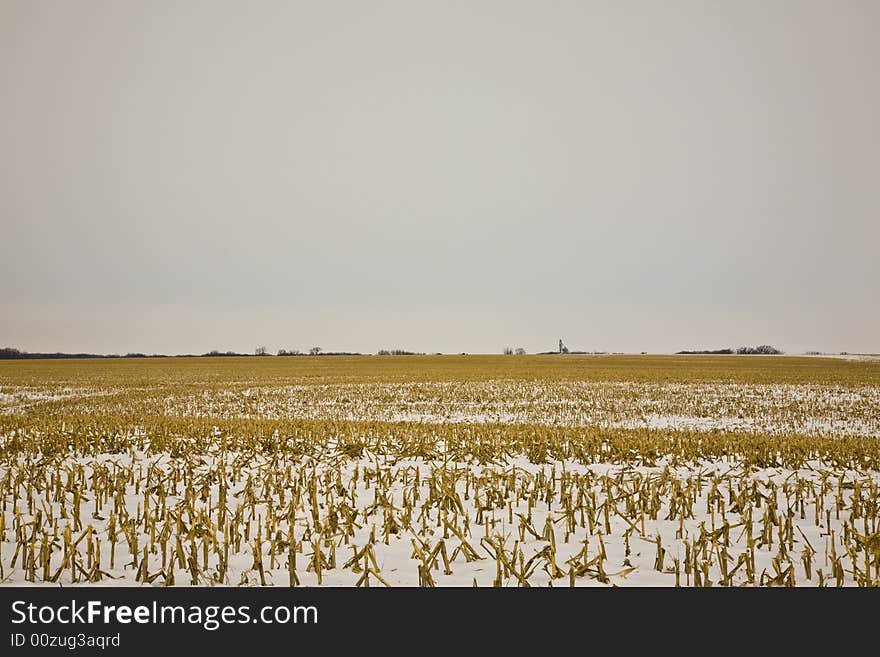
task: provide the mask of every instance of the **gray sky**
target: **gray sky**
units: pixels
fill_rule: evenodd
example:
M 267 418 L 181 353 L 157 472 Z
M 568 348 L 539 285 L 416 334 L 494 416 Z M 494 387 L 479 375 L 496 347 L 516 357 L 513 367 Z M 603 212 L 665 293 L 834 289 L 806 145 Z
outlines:
M 181 353 L 256 347 L 371 351 L 397 347 L 423 351 L 497 352 L 506 345 L 546 351 L 562 337 L 571 348 L 656 352 L 770 342 L 788 350 L 880 351 L 880 2 L 832 0 L 465 2 L 124 2 L 0 0 L 0 344 L 38 350 Z

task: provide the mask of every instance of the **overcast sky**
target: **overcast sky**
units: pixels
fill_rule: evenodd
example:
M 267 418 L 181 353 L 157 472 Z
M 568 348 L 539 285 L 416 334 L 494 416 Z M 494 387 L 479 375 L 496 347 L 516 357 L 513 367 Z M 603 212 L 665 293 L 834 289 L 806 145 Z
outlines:
M 493 353 L 508 345 L 547 351 L 562 337 L 572 349 L 657 352 L 768 343 L 787 349 L 880 352 L 880 1 L 579 1 L 161 2 L 0 0 L 0 343 L 32 351 L 157 352 L 252 351 L 254 347 L 373 351 L 396 347 L 422 351 Z

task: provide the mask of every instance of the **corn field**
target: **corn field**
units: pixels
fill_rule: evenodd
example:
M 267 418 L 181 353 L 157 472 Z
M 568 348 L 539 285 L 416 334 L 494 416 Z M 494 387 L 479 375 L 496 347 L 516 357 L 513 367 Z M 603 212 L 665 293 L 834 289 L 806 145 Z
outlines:
M 880 362 L 788 357 L 538 356 L 414 356 L 410 357 L 221 358 L 0 362 L 0 583 L 21 585 L 272 586 L 880 586 Z

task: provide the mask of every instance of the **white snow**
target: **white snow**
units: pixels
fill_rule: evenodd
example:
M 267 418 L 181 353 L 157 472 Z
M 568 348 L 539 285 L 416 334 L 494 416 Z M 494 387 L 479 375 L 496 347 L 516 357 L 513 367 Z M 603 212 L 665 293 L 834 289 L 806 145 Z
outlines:
M 461 383 L 338 384 L 270 387 L 240 391 L 209 391 L 188 397 L 166 399 L 166 414 L 188 417 L 292 418 L 437 423 L 473 423 L 536 424 L 571 427 L 648 428 L 712 431 L 742 431 L 780 434 L 880 436 L 880 386 L 842 386 L 809 384 L 653 383 L 619 382 L 544 382 L 540 384 L 497 380 Z
M 622 487 L 642 485 L 648 479 L 704 482 L 693 509 L 705 509 L 714 478 L 733 476 L 737 483 L 753 482 L 768 496 L 771 481 L 779 486 L 775 500 L 781 510 L 787 509 L 787 496 L 798 486 L 817 485 L 824 508 L 833 509 L 837 481 L 867 486 L 880 484 L 880 473 L 834 472 L 818 461 L 797 470 L 771 468 L 746 470 L 727 460 L 645 466 L 559 462 L 537 465 L 520 456 L 494 466 L 447 461 L 446 472 L 457 473 L 455 489 L 463 503 L 463 514 L 456 514 L 456 523 L 481 559 L 467 561 L 459 551 L 446 574 L 442 563 L 431 573 L 437 585 L 491 586 L 498 572 L 485 524 L 476 522 L 478 492 L 465 499 L 465 470 L 481 481 L 500 481 L 496 476 L 525 485 L 537 475 L 560 482 L 563 472 L 587 478 L 599 505 L 604 504 L 606 478 L 621 482 Z M 352 586 L 361 575 L 342 565 L 366 542 L 372 530 L 378 538 L 374 551 L 381 575 L 392 586 L 418 586 L 418 559 L 413 556 L 413 541 L 433 548 L 443 538 L 450 556 L 462 541 L 441 526 L 442 506 L 433 498 L 429 481 L 438 481 L 442 464 L 417 459 L 392 461 L 379 454 L 366 454 L 358 460 L 341 460 L 331 453 L 326 459 L 299 467 L 315 467 L 318 476 L 338 468 L 343 482 L 349 482 L 356 467 L 362 473 L 352 501 L 350 491 L 344 494 L 360 512 L 360 527 L 350 539 L 336 538 L 337 567 L 323 572 L 323 586 Z M 685 541 L 721 527 L 721 516 L 700 513 L 688 519 L 666 519 L 670 509 L 666 499 L 655 518 L 633 528 L 619 513 L 610 514 L 611 533 L 606 533 L 599 518 L 591 530 L 580 523 L 570 535 L 557 497 L 549 503 L 539 499 L 531 510 L 531 526 L 541 535 L 549 516 L 554 525 L 557 565 L 568 574 L 567 561 L 584 562 L 575 556 L 586 546 L 589 559 L 604 545 L 608 578 L 604 583 L 589 572 L 575 579 L 576 586 L 672 586 L 675 581 L 673 559 L 685 559 Z M 817 553 L 810 581 L 798 566 L 798 585 L 816 585 L 816 569 L 824 569 L 826 581 L 830 578 L 828 562 L 822 555 L 833 533 L 840 542 L 845 521 L 854 526 L 849 509 L 827 517 L 808 508 L 803 519 L 796 513 L 791 517 L 797 528 L 792 560 L 796 565 L 808 542 Z M 496 502 L 481 501 L 491 540 L 500 540 L 509 556 L 517 548 L 526 562 L 551 543 L 521 530 L 519 514 L 530 514 L 524 500 L 508 509 L 509 496 Z M 104 539 L 101 568 L 114 578 L 104 577 L 99 585 L 134 585 L 136 557 L 150 542 L 149 534 L 139 532 L 139 553 L 134 555 L 123 537 L 116 546 L 116 566 L 110 569 L 105 530 L 112 501 L 100 517 L 93 516 L 92 501 L 83 500 L 80 513 L 84 527 L 90 523 Z M 229 474 L 248 458 L 237 489 L 229 491 L 228 506 L 231 515 L 244 501 L 237 496 L 249 475 L 258 487 L 269 471 L 283 470 L 285 463 L 273 462 L 271 457 L 227 453 L 203 458 L 196 473 L 225 471 Z M 83 465 L 86 482 L 97 467 L 169 474 L 181 463 L 165 455 L 136 454 L 64 459 L 59 469 Z M 209 566 L 199 578 L 198 585 L 254 585 L 259 582 L 250 545 L 242 540 L 241 548 L 230 556 L 227 576 L 218 582 L 210 579 L 218 563 L 215 552 L 209 553 Z M 421 491 L 413 518 L 423 508 L 428 520 L 384 537 L 381 529 L 386 508 L 402 508 L 403 495 Z M 6 536 L 0 554 L 4 568 L 3 585 L 21 585 L 27 581 L 21 563 L 10 566 L 17 546 L 12 537 L 12 505 L 6 506 Z M 266 541 L 264 557 L 267 585 L 288 586 L 286 552 L 280 549 L 276 564 L 272 566 Z M 362 474 L 370 469 L 393 479 L 386 502 L 391 507 L 375 506 L 375 486 L 366 485 Z M 730 510 L 730 571 L 734 560 L 747 549 L 741 517 Z M 760 546 L 755 553 L 755 577 L 772 575 L 779 550 L 776 544 Z M 541 556 L 529 582 L 533 586 L 568 586 L 568 577 L 551 577 L 548 560 Z M 299 560 L 298 575 L 303 585 L 317 585 L 317 575 L 305 569 L 313 545 L 307 540 Z M 220 489 L 214 484 L 207 499 L 194 501 L 197 508 L 216 518 Z M 129 485 L 123 502 L 133 518 L 146 496 Z M 297 509 L 295 535 L 301 541 L 313 509 L 308 503 Z M 248 511 L 251 538 L 257 534 L 258 519 L 267 515 L 267 499 Z M 165 500 L 168 508 L 177 508 L 187 522 L 182 484 Z M 18 504 L 23 525 L 35 519 L 24 501 L 25 483 Z M 667 555 L 663 571 L 655 569 L 657 535 Z M 41 502 L 35 508 L 59 518 L 60 502 Z M 161 554 L 157 544 L 150 552 L 150 573 L 159 570 Z M 761 535 L 761 513 L 754 509 L 753 535 Z M 189 572 L 177 569 L 177 585 L 190 585 Z M 720 562 L 715 562 L 708 575 L 716 583 L 720 575 Z M 513 574 L 501 577 L 503 586 L 519 585 Z M 19 462 L 0 467 L 0 479 L 4 478 Z M 54 551 L 52 571 L 61 565 L 61 550 Z M 743 570 L 734 582 L 751 584 Z M 72 496 L 68 490 L 64 498 L 69 515 Z M 317 513 L 325 518 L 328 509 L 321 503 Z M 412 485 L 416 470 L 421 478 L 421 486 Z M 59 584 L 72 584 L 65 571 Z M 58 520 L 59 530 L 73 521 Z M 151 495 L 151 509 L 159 504 Z M 841 542 L 836 552 L 846 554 Z M 686 583 L 683 569 L 680 576 L 682 585 Z M 330 492 L 327 486 L 317 499 Z M 285 534 L 285 522 L 277 528 Z M 854 584 L 849 575 L 844 584 Z

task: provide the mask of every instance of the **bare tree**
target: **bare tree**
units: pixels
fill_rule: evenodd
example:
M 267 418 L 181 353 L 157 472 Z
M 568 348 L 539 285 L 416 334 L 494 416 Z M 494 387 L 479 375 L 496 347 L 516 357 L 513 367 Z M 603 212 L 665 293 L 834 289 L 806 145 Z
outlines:
M 513 348 L 508 346 L 509 347 L 504 347 L 503 352 L 504 355 L 512 355 L 514 352 Z
M 517 347 L 515 350 L 515 354 L 518 355 L 524 355 L 526 354 L 526 350 L 525 349 L 521 347 Z
M 320 354 L 322 350 L 322 348 L 318 346 L 313 347 L 309 349 L 309 354 L 313 356 L 316 356 Z
M 255 355 L 259 356 L 263 356 L 268 355 L 268 351 L 266 346 L 258 346 L 255 350 Z

